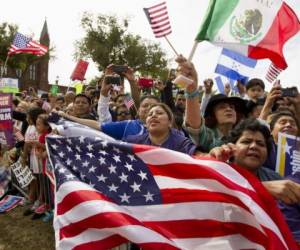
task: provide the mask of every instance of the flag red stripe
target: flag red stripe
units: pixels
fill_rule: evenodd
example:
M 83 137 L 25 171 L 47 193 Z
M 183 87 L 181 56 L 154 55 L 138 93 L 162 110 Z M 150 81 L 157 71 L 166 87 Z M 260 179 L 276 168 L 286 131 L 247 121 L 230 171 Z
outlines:
M 157 25 L 153 26 L 151 26 L 153 30 L 155 30 L 166 26 L 170 27 L 170 23 L 168 20 L 164 23 L 161 23 Z
M 162 200 L 164 204 L 177 203 L 191 202 L 202 201 L 207 201 L 218 202 L 229 203 L 234 204 L 240 207 L 241 207 L 250 213 L 251 213 L 251 210 L 242 202 L 237 198 L 233 196 L 222 193 L 215 192 L 211 192 L 206 190 L 197 190 L 177 189 L 162 189 L 161 192 Z
M 164 11 L 163 13 L 167 13 L 167 7 L 165 6 L 160 7 L 162 8 L 152 9 L 154 10 L 149 10 L 149 12 L 150 16 L 154 18 L 156 13 L 158 13 Z
M 166 2 L 162 2 L 162 3 L 152 6 L 146 9 L 149 10 L 147 11 L 152 10 L 158 7 L 162 6 L 166 4 Z
M 115 212 L 105 212 L 103 213 L 94 215 L 63 227 L 60 230 L 60 239 L 66 238 L 73 237 L 85 231 L 86 229 L 91 228 L 95 228 L 99 229 L 117 227 L 132 225 L 138 225 L 143 226 L 141 222 L 133 217 L 123 213 Z
M 154 32 L 154 33 L 156 37 L 160 37 L 165 36 L 171 33 L 171 30 L 170 29 L 166 29 L 166 30 L 159 32 Z
M 79 191 L 69 193 L 69 194 L 65 196 L 63 200 L 57 205 L 57 215 L 61 215 L 65 213 L 74 207 L 82 202 L 86 201 L 97 200 L 103 200 L 112 202 L 111 199 L 100 193 L 95 191 L 83 190 L 77 190 Z
M 94 241 L 78 245 L 72 249 L 75 250 L 86 250 L 103 249 L 109 249 L 120 245 L 124 243 L 128 242 L 128 240 L 118 235 L 113 235 L 102 240 L 96 241 Z
M 255 228 L 251 227 L 251 226 L 240 223 L 226 222 L 227 223 L 217 221 L 209 220 L 182 220 L 178 221 L 144 222 L 144 224 L 156 231 L 161 231 L 168 238 L 189 238 L 212 237 L 217 237 L 235 234 L 240 234 L 251 241 L 255 242 L 261 245 L 267 245 L 268 240 L 266 235 L 265 235 Z
M 296 15 L 293 11 L 284 1 L 276 16 L 269 30 L 265 36 L 262 41 L 255 46 L 249 46 L 248 56 L 252 58 L 257 59 L 269 58 L 278 68 L 285 69 L 287 66 L 283 53 L 283 47 L 286 42 L 300 30 L 300 25 Z
M 152 16 L 150 15 L 151 20 L 151 24 L 155 23 L 156 22 L 162 22 L 163 19 L 160 19 L 166 16 L 168 18 L 167 12 L 163 12 L 165 13 L 158 14 L 154 16 Z

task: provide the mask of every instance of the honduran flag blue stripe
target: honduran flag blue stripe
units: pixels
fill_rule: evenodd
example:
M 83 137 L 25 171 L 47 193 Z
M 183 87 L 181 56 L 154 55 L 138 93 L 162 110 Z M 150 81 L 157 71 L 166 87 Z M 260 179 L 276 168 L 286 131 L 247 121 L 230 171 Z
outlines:
M 215 79 L 219 92 L 223 94 L 225 93 L 224 84 L 221 77 L 220 76 L 216 76 L 218 77 L 215 77 Z
M 248 78 L 249 77 L 240 74 L 236 71 L 223 65 L 219 64 L 217 64 L 217 66 L 215 70 L 215 73 L 217 73 L 221 75 L 225 76 L 230 79 L 236 80 L 240 80 L 242 82 L 247 82 Z
M 230 50 L 223 48 L 222 52 L 221 54 L 230 58 L 242 64 L 251 68 L 255 68 L 256 64 L 257 64 L 257 60 L 253 59 L 247 57 Z

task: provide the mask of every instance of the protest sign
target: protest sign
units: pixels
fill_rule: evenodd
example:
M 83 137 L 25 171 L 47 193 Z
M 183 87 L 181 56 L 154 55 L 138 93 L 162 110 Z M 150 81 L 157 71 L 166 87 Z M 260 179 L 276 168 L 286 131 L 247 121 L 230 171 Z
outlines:
M 18 83 L 18 79 L 12 78 L 3 78 L 1 79 L 0 80 L 0 91 L 4 93 L 17 93 L 19 92 Z
M 0 213 L 8 212 L 10 210 L 14 208 L 20 203 L 24 201 L 24 198 L 19 196 L 7 195 L 0 201 Z
M 0 92 L 0 144 L 11 146 L 14 145 L 13 129 L 12 112 L 12 95 L 10 94 L 1 94 Z
M 296 172 L 300 172 L 300 138 L 295 136 L 280 133 L 278 139 L 277 161 L 276 162 L 276 172 L 277 172 L 282 176 L 286 176 L 295 174 Z
M 31 172 L 28 166 L 21 166 L 23 165 L 19 162 L 21 161 L 17 161 L 17 162 L 11 165 L 11 168 L 17 180 L 17 181 L 21 187 L 22 188 L 24 188 L 28 186 L 34 178 L 34 177 Z

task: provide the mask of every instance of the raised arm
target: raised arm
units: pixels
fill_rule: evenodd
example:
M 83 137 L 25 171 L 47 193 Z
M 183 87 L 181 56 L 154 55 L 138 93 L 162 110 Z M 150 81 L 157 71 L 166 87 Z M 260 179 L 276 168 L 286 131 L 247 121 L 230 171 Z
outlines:
M 61 116 L 67 119 L 78 123 L 92 128 L 97 130 L 101 131 L 101 123 L 99 123 L 99 121 L 92 120 L 88 119 L 84 119 L 73 116 L 65 113 L 61 111 L 56 112 Z
M 185 121 L 186 125 L 194 129 L 199 129 L 201 126 L 201 117 L 200 113 L 199 96 L 199 92 L 197 87 L 198 85 L 198 80 L 197 73 L 195 69 L 193 64 L 187 61 L 184 57 L 180 56 L 176 59 L 176 60 L 178 64 L 178 73 L 192 80 L 192 83 L 187 85 L 185 89 L 186 102 L 186 106 Z
M 140 89 L 139 89 L 136 81 L 134 76 L 134 72 L 132 68 L 128 67 L 127 71 L 124 74 L 124 75 L 127 79 L 130 85 L 131 93 L 131 95 L 135 104 L 136 109 L 138 109 L 140 104 Z

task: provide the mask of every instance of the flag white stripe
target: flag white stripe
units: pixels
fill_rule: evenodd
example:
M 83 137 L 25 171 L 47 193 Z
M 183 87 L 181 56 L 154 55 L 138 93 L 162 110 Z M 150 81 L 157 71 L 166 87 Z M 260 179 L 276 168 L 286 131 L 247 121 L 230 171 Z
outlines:
M 183 245 L 187 248 L 185 249 L 202 250 L 222 250 L 227 249 L 225 250 L 248 249 L 252 249 L 261 250 L 265 249 L 265 248 L 258 244 L 256 244 L 252 242 L 240 235 L 229 235 L 231 236 L 215 237 L 203 238 L 199 238 L 193 239 L 195 238 L 183 239 L 173 239 L 174 242 L 179 245 Z
M 63 183 L 59 188 L 59 189 L 56 193 L 56 204 L 58 204 L 63 200 L 65 196 L 72 192 L 77 191 L 83 190 L 90 191 L 96 191 L 92 187 L 85 183 L 77 181 L 70 181 Z
M 245 178 L 234 169 L 227 164 L 223 162 L 209 160 L 205 160 L 195 159 L 188 155 L 181 153 L 160 148 L 147 151 L 138 153 L 135 154 L 140 157 L 145 163 L 153 165 L 177 164 L 192 164 L 201 166 L 205 166 L 213 169 L 225 177 L 236 182 L 240 186 L 248 189 L 254 192 L 254 189 L 247 179 Z M 161 155 L 158 159 L 157 155 Z
M 234 222 L 246 224 L 257 229 L 265 234 L 261 226 L 257 222 L 252 214 L 237 205 L 219 202 L 196 202 L 176 203 L 176 209 L 174 209 L 174 204 L 169 204 L 150 206 L 125 206 L 119 207 L 113 203 L 106 201 L 94 200 L 81 203 L 62 215 L 57 216 L 53 226 L 56 228 L 61 228 L 73 223 L 75 223 L 95 215 L 103 213 L 116 212 L 124 213 L 133 217 L 140 221 L 165 221 L 188 220 L 213 220 L 223 222 Z M 189 210 L 189 214 L 185 212 Z
M 193 180 L 180 180 L 172 178 L 159 176 L 155 176 L 155 180 L 158 185 L 160 189 L 175 188 L 182 188 L 183 181 L 186 189 L 201 190 L 205 190 L 219 192 L 231 195 L 235 194 L 235 196 L 239 198 L 252 212 L 256 218 L 258 222 L 268 228 L 272 231 L 279 237 L 283 244 L 287 247 L 284 239 L 280 231 L 276 225 L 266 212 L 253 200 L 246 194 L 242 192 L 237 191 L 230 189 L 218 182 L 214 180 L 195 179 Z
M 144 227 L 133 225 L 128 226 L 118 227 L 113 228 L 97 229 L 89 229 L 78 235 L 74 237 L 70 238 L 65 238 L 60 241 L 59 245 L 59 249 L 64 250 L 72 249 L 76 246 L 81 244 L 104 239 L 113 235 L 117 234 L 131 241 L 138 243 L 146 243 L 150 242 L 165 243 L 175 246 L 174 243 L 163 236 L 154 231 Z
M 154 32 L 155 35 L 161 35 L 169 33 L 171 30 L 172 29 L 168 29 L 163 31 Z
M 238 62 L 231 58 L 226 56 L 227 55 L 222 54 L 219 59 L 219 60 L 218 64 L 223 65 L 236 71 L 240 74 L 244 76 L 248 76 L 252 74 L 253 74 L 253 68 L 247 66 L 243 64 Z M 233 63 L 234 61 L 236 65 L 238 65 L 237 69 L 233 69 Z

